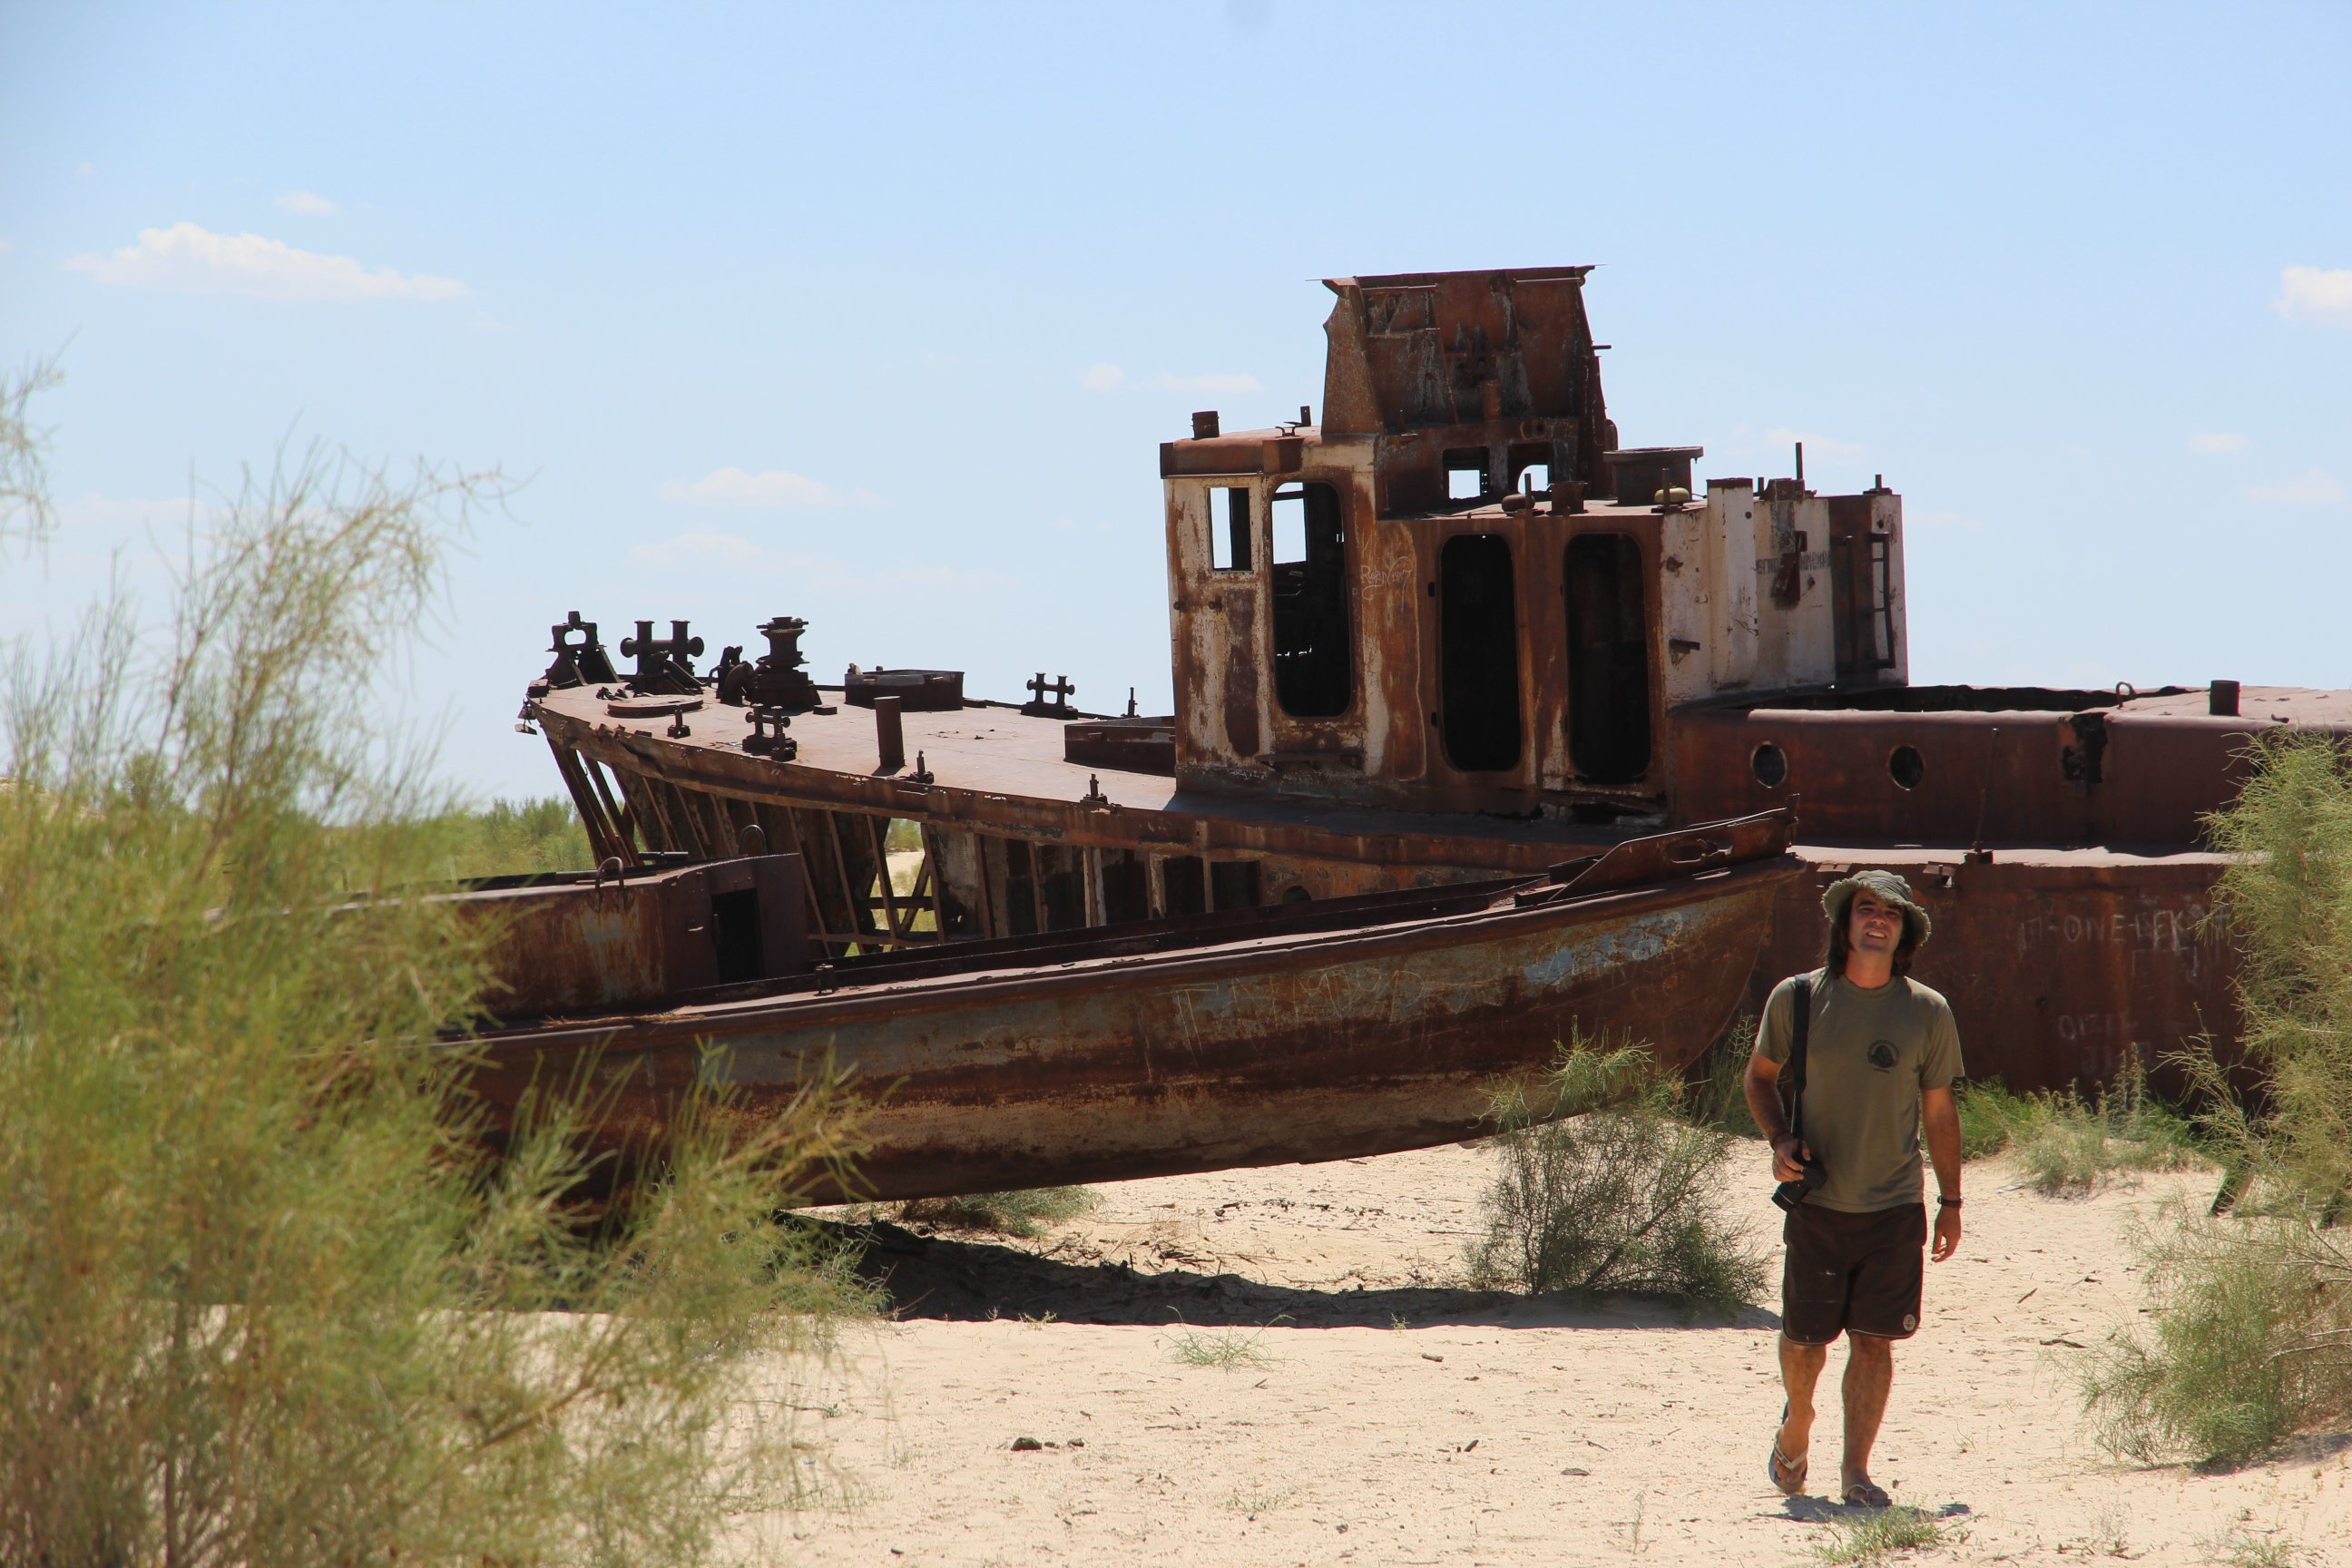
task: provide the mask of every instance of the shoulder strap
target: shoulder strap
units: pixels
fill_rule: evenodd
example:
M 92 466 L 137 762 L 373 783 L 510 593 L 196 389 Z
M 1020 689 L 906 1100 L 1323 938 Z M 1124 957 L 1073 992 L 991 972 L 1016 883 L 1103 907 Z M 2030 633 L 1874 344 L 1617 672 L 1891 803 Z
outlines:
M 1812 983 L 1809 974 L 1796 978 L 1792 990 L 1793 1013 L 1791 1043 L 1787 1066 L 1781 1077 L 1788 1086 L 1790 1130 L 1792 1136 L 1801 1136 L 1802 1100 L 1806 1070 Z

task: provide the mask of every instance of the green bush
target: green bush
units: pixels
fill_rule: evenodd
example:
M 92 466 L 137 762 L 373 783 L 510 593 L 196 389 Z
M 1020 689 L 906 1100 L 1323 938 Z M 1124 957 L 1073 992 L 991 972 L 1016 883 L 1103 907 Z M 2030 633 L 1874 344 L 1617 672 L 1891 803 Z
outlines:
M 1997 1079 L 1963 1086 L 1958 1098 L 1963 1159 L 1974 1160 L 2013 1150 L 2025 1167 L 2030 1185 L 2046 1195 L 2086 1195 L 2113 1174 L 2182 1168 L 2205 1158 L 2192 1123 L 2177 1110 L 2147 1093 L 2144 1073 L 2134 1057 L 2116 1083 L 2086 1100 L 2071 1090 L 2019 1096 L 2007 1090 Z
M 1743 1079 L 1754 1047 L 1758 1021 L 1754 1012 L 1743 1009 L 1717 1039 L 1685 1073 L 1685 1106 L 1692 1122 L 1741 1138 L 1760 1139 L 1762 1134 L 1747 1102 Z
M 1692 1123 L 1681 1110 L 1678 1081 L 1655 1070 L 1646 1051 L 1638 1047 L 1598 1048 L 1580 1041 L 1565 1050 L 1535 1096 L 1513 1085 L 1498 1094 L 1494 1110 L 1500 1170 L 1482 1202 L 1486 1233 L 1466 1249 L 1470 1274 L 1478 1286 L 1538 1293 L 1620 1290 L 1655 1293 L 1727 1311 L 1754 1300 L 1767 1283 L 1763 1263 L 1716 1210 L 1717 1187 L 1735 1141 L 1729 1134 Z
M 2249 747 L 2250 775 L 2235 804 L 2209 821 L 2213 844 L 2229 855 L 2216 910 L 2239 952 L 2237 983 L 2245 1066 L 2260 1076 L 2259 1116 L 2236 1096 L 2234 1075 L 2209 1046 L 2177 1058 L 2199 1094 L 2200 1134 L 2231 1173 L 2225 1193 L 2239 1201 L 2233 1217 L 2170 1218 L 2170 1228 L 2146 1240 L 2151 1294 L 2146 1324 L 2120 1327 L 2084 1378 L 2084 1394 L 2103 1440 L 2121 1453 L 2245 1459 L 2296 1432 L 2352 1417 L 2352 1255 L 2333 1226 L 2352 1190 L 2352 744 L 2326 737 L 2265 735 Z
M 428 839 L 427 863 L 449 879 L 593 869 L 595 862 L 584 830 L 570 801 L 556 796 L 512 803 L 499 799 L 486 807 L 447 812 L 423 825 Z
M 829 1315 L 866 1303 L 840 1262 L 777 1215 L 811 1163 L 838 1152 L 823 1103 L 748 1127 L 709 1099 L 685 1104 L 664 1163 L 604 1211 L 582 1205 L 581 1105 L 543 1094 L 493 1164 L 465 1089 L 484 936 L 427 900 L 376 897 L 357 915 L 334 905 L 440 875 L 448 803 L 413 758 L 366 727 L 385 627 L 413 625 L 438 583 L 437 543 L 482 484 L 425 473 L 407 484 L 311 460 L 256 488 L 192 542 L 165 625 L 142 627 L 123 601 L 100 606 L 69 642 L 8 649 L 0 700 L 0 1562 L 32 1563 L 675 1563 L 705 1559 L 726 1508 L 791 1487 L 789 1436 L 737 1398 L 746 1356 L 815 1343 Z
M 2352 1332 L 2352 1254 L 2332 1237 L 2293 1219 L 2266 1216 L 2252 1219 L 2180 1218 L 2165 1233 L 2143 1238 L 2151 1297 L 2148 1334 L 2117 1334 L 2100 1349 L 2083 1384 L 2103 1443 L 2115 1451 L 2147 1461 L 2179 1453 L 2232 1463 L 2253 1457 L 2295 1429 L 2352 1411 L 2352 1360 L 2344 1348 Z

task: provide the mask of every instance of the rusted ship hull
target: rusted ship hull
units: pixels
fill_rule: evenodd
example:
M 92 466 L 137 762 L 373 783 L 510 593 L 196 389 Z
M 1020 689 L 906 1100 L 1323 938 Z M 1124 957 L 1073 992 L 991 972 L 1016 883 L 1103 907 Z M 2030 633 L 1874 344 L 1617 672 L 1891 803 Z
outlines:
M 816 1199 L 911 1197 L 1374 1154 L 1479 1134 L 1496 1079 L 1539 1071 L 1578 1033 L 1671 1042 L 1706 1041 L 1738 1005 L 1777 899 L 1797 872 L 1791 859 L 1772 858 L 1592 894 L 1536 881 L 1496 889 L 1467 912 L 1009 968 L 940 962 L 946 973 L 719 1001 L 635 1016 L 554 1023 L 492 1034 L 478 1090 L 496 1107 L 589 1059 L 615 1098 L 604 1135 L 617 1147 L 657 1143 L 681 1093 L 701 1074 L 733 1085 L 742 1114 L 773 1114 L 826 1066 L 845 1071 L 866 1112 L 852 1189 L 814 1194 Z

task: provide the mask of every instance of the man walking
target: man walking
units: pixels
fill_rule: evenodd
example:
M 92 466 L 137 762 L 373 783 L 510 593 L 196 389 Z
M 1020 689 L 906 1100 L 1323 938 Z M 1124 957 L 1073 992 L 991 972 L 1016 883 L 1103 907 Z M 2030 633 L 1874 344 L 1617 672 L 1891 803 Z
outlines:
M 1830 928 L 1822 969 L 1782 981 L 1770 994 L 1743 1082 L 1748 1107 L 1771 1144 L 1776 1181 L 1805 1184 L 1801 1201 L 1789 1205 L 1779 1359 L 1788 1402 L 1767 1465 L 1772 1485 L 1790 1497 L 1805 1489 L 1816 1388 L 1831 1342 L 1844 1331 L 1850 1345 L 1843 1385 L 1843 1430 L 1839 1496 L 1849 1505 L 1885 1508 L 1891 1500 L 1869 1477 L 1869 1460 L 1891 1389 L 1894 1345 L 1918 1327 L 1926 1238 L 1921 1131 L 1938 1182 L 1933 1257 L 1939 1263 L 1954 1254 L 1961 1237 L 1960 1138 L 1953 1086 L 1963 1071 L 1956 1027 L 1945 997 L 1906 977 L 1911 960 L 1932 927 L 1901 876 L 1871 869 L 1833 883 L 1822 899 Z M 1779 1085 L 1794 1048 L 1793 1078 L 1801 1085 L 1793 1127 Z

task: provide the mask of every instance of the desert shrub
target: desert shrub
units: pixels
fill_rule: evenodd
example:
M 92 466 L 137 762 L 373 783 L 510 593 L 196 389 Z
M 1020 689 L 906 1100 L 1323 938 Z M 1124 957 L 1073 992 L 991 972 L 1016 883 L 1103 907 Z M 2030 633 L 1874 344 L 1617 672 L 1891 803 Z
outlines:
M 428 839 L 427 862 L 450 879 L 592 869 L 595 863 L 584 830 L 571 802 L 559 796 L 512 803 L 499 799 L 487 806 L 446 812 L 424 826 Z
M 929 1223 L 943 1228 L 993 1232 L 1028 1239 L 1048 1228 L 1091 1211 L 1100 1204 L 1099 1195 L 1084 1186 L 1062 1186 L 908 1201 L 899 1206 L 901 1221 Z
M 1694 1304 L 1728 1310 L 1754 1300 L 1767 1282 L 1763 1263 L 1716 1210 L 1717 1186 L 1735 1140 L 1725 1132 L 1694 1124 L 1681 1110 L 1678 1081 L 1655 1070 L 1645 1050 L 1629 1045 L 1609 1049 L 1579 1042 L 1567 1048 L 1533 1094 L 1515 1085 L 1499 1092 L 1494 1108 L 1499 1170 L 1482 1204 L 1486 1233 L 1469 1246 L 1466 1259 L 1475 1284 L 1534 1293 L 1624 1290 L 1670 1295 Z
M 1963 1086 L 1958 1096 L 1963 1159 L 1979 1159 L 2012 1150 L 2025 1168 L 2030 1185 L 2046 1195 L 2085 1195 L 2115 1174 L 2183 1168 L 2206 1157 L 2189 1119 L 2147 1091 L 2144 1071 L 2135 1055 L 2116 1080 L 2087 1099 L 2071 1090 L 2016 1096 L 1994 1079 Z
M 1759 1019 L 1753 1011 L 1742 1009 L 1714 1043 L 1686 1072 L 1684 1102 L 1691 1121 L 1739 1138 L 1760 1139 L 1762 1135 L 1746 1099 L 1744 1079 L 1756 1037 Z
M 2013 1094 L 1996 1078 L 1963 1082 L 1955 1099 L 1961 1129 L 1961 1152 L 1964 1162 L 1989 1158 L 2008 1149 L 2021 1132 L 2039 1121 L 2044 1108 L 2035 1099 Z
M 2352 1357 L 2344 1352 L 2352 1336 L 2352 1255 L 2336 1237 L 2293 1219 L 2272 1215 L 2245 1219 L 2177 1217 L 2162 1231 L 2142 1238 L 2151 1297 L 2147 1334 L 2117 1334 L 2099 1349 L 2084 1384 L 2102 1442 L 2115 1451 L 2147 1461 L 2181 1452 L 2232 1463 L 2253 1456 L 2301 1426 L 2352 1410 Z
M 706 1558 L 725 1508 L 790 1483 L 784 1433 L 736 1399 L 744 1357 L 810 1342 L 829 1314 L 863 1304 L 846 1271 L 777 1210 L 836 1136 L 820 1104 L 748 1128 L 710 1100 L 687 1103 L 663 1163 L 601 1214 L 580 1207 L 582 1104 L 545 1095 L 492 1164 L 464 1089 L 484 936 L 426 900 L 376 897 L 356 916 L 333 905 L 437 876 L 436 818 L 454 808 L 409 752 L 366 724 L 387 626 L 413 625 L 438 583 L 437 544 L 483 484 L 426 472 L 409 481 L 309 459 L 248 490 L 194 537 L 160 626 L 119 599 L 93 610 L 74 640 L 0 659 L 0 1562 L 32 1563 L 671 1563 Z
M 2331 738 L 2264 736 L 2250 748 L 2251 773 L 2235 804 L 2208 822 L 2214 844 L 2232 857 L 2222 875 L 2216 911 L 2239 951 L 2238 989 L 2245 1063 L 2260 1078 L 2259 1118 L 2234 1094 L 2235 1080 L 2209 1046 L 2178 1058 L 2200 1095 L 2200 1130 L 2231 1171 L 2230 1190 L 2242 1201 L 2234 1217 L 2170 1218 L 2168 1229 L 2146 1239 L 2152 1295 L 2145 1328 L 2120 1328 L 2084 1375 L 2084 1394 L 2104 1441 L 2123 1453 L 2238 1459 L 2258 1453 L 2293 1433 L 2352 1415 L 2352 1254 L 2334 1225 L 2352 1187 L 2352 746 Z
M 1181 1364 L 1230 1371 L 1251 1369 L 1271 1364 L 1274 1359 L 1261 1346 L 1265 1328 L 1246 1331 L 1237 1328 L 1216 1330 L 1193 1329 L 1181 1323 L 1168 1335 L 1167 1342 L 1171 1358 Z

